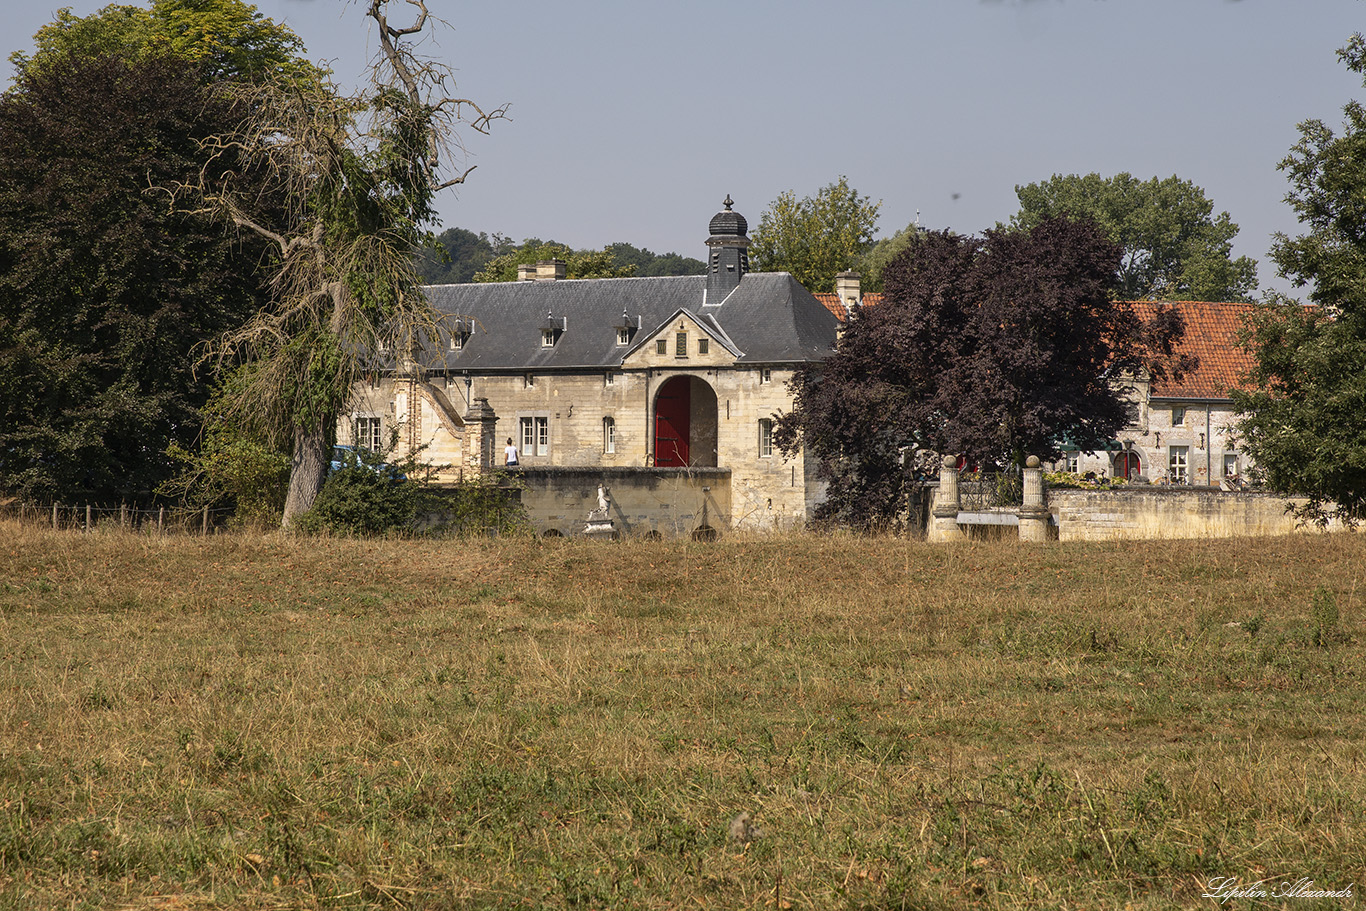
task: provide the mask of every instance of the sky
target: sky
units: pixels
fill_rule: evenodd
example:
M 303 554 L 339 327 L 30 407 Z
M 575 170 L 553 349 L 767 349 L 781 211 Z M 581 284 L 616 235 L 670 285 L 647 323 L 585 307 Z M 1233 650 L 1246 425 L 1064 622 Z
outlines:
M 655 0 L 504 0 L 476 3 L 427 0 L 432 13 L 444 19 L 421 49 L 454 70 L 458 94 L 510 112 L 487 136 L 465 132 L 466 164 L 477 168 L 439 203 L 443 227 L 555 240 L 583 249 L 624 241 L 655 251 L 703 258 L 708 222 L 728 193 L 753 230 L 767 206 L 786 189 L 807 197 L 844 175 L 859 192 L 881 202 L 879 234 L 886 237 L 910 223 L 974 234 L 1008 219 L 1019 209 L 1014 187 L 1066 173 L 1190 179 L 1240 227 L 1233 254 L 1256 258 L 1262 287 L 1291 292 L 1266 255 L 1274 233 L 1300 233 L 1278 165 L 1298 139 L 1297 124 L 1313 117 L 1340 126 L 1342 106 L 1366 90 L 1335 56 L 1350 34 L 1366 27 L 1366 4 L 1356 0 L 724 0 L 666 3 Z M 258 0 L 262 14 L 288 24 L 343 83 L 360 84 L 377 42 L 355 0 Z M 5 12 L 3 55 L 31 47 L 31 35 L 63 5 L 84 16 L 105 4 L 86 0 L 0 0 Z

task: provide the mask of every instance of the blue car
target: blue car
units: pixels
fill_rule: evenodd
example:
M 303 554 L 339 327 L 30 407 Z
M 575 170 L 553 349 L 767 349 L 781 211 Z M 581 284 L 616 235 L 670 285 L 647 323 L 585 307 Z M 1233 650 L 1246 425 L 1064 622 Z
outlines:
M 406 474 L 388 463 L 376 461 L 376 456 L 369 450 L 350 445 L 334 445 L 329 470 L 333 472 L 346 468 L 363 467 L 394 480 L 406 480 Z

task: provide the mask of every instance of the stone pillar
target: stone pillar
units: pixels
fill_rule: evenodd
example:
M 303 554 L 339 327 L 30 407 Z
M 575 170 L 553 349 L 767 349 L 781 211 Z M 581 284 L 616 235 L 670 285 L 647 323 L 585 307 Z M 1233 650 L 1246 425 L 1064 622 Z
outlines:
M 948 542 L 962 539 L 964 535 L 957 521 L 960 505 L 958 481 L 957 460 L 954 455 L 947 455 L 942 458 L 939 488 L 931 514 L 930 526 L 927 532 L 927 539 L 931 542 Z
M 1023 504 L 1018 512 L 1019 527 L 1019 539 L 1024 542 L 1037 543 L 1047 543 L 1049 512 L 1044 504 L 1042 476 L 1043 472 L 1038 456 L 1028 456 L 1023 473 Z
M 499 448 L 495 439 L 497 418 L 495 413 L 488 403 L 486 398 L 478 398 L 473 399 L 464 417 L 465 427 L 462 457 L 462 474 L 472 477 L 495 466 L 495 456 Z

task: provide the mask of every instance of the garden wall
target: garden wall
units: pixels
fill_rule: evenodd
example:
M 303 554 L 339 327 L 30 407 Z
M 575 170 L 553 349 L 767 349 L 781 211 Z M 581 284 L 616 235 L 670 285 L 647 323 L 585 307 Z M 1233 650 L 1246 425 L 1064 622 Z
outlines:
M 559 468 L 525 468 L 508 473 L 525 486 L 520 498 L 537 533 L 558 532 L 567 536 L 582 534 L 590 512 L 598 507 L 598 486 L 606 488 L 609 506 L 608 515 L 621 535 L 643 535 L 653 532 L 672 537 L 691 534 L 704 523 L 723 532 L 730 528 L 732 513 L 730 468 L 647 468 L 563 467 Z
M 1047 492 L 1047 507 L 1055 520 L 1060 541 L 1081 540 L 1224 537 L 1280 535 L 1297 531 L 1296 519 L 1286 512 L 1287 497 L 1263 492 L 1232 492 L 1211 488 L 1129 486 L 1108 490 L 1093 490 L 1050 488 Z

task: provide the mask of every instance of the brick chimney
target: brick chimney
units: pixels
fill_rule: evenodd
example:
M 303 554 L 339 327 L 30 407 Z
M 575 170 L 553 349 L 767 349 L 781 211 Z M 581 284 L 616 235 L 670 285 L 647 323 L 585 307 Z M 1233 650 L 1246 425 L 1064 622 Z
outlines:
M 531 281 L 536 279 L 537 275 L 537 264 L 531 263 L 520 263 L 517 268 L 517 281 Z

